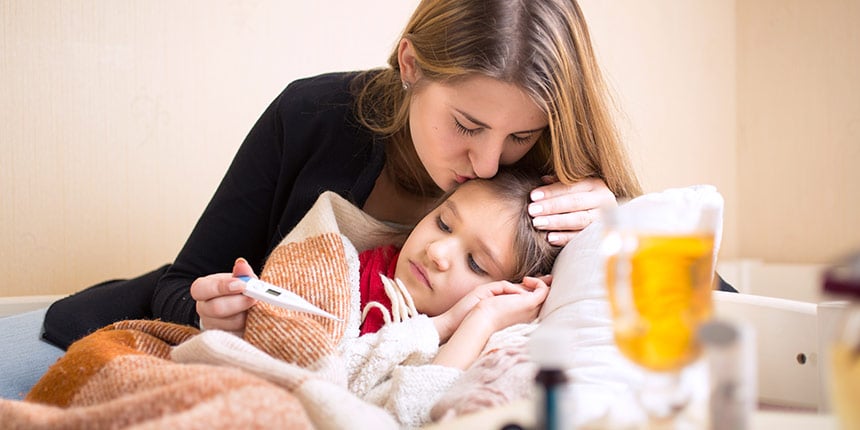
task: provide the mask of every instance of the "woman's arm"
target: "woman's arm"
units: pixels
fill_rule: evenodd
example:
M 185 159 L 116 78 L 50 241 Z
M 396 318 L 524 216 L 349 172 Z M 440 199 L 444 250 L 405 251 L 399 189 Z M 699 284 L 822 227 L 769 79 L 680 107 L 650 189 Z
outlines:
M 275 190 L 280 179 L 279 174 L 282 168 L 298 172 L 292 165 L 281 166 L 282 161 L 283 129 L 279 126 L 280 108 L 283 99 L 289 96 L 289 91 L 285 91 L 269 107 L 254 126 L 238 151 L 218 188 L 168 272 L 158 282 L 152 303 L 154 316 L 163 320 L 188 324 L 196 323 L 195 301 L 191 299 L 189 288 L 196 278 L 228 271 L 237 257 L 245 257 L 253 267 L 259 267 L 265 257 L 271 237 L 271 220 Z
M 244 257 L 256 273 L 260 273 L 267 255 L 307 212 L 322 191 L 329 190 L 351 198 L 360 206 L 367 197 L 382 167 L 384 154 L 381 143 L 377 145 L 372 134 L 351 121 L 353 98 L 348 86 L 355 74 L 342 73 L 323 75 L 293 82 L 273 101 L 248 134 L 216 192 L 172 266 L 158 283 L 152 302 L 152 310 L 155 317 L 174 322 L 196 323 L 197 315 L 188 289 L 196 279 L 218 273 L 228 274 L 237 257 Z

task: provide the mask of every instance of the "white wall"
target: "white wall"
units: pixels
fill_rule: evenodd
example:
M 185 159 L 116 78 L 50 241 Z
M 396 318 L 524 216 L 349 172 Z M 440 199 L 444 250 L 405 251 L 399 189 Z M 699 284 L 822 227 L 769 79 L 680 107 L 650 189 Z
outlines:
M 85 0 L 66 2 L 39 0 L 0 0 L 0 270 L 8 278 L 1 295 L 64 294 L 108 278 L 133 276 L 173 259 L 215 188 L 241 140 L 270 100 L 291 80 L 314 73 L 382 66 L 417 0 L 328 0 L 312 2 L 200 0 Z M 860 41 L 860 0 L 697 0 L 581 0 L 598 54 L 616 94 L 622 129 L 647 192 L 698 183 L 714 183 L 727 199 L 722 259 L 753 258 L 775 263 L 822 263 L 860 245 L 859 169 L 853 167 L 860 157 Z
M 12 278 L 0 295 L 67 293 L 107 278 L 132 276 L 172 260 L 208 201 L 242 139 L 269 102 L 293 79 L 318 73 L 383 66 L 417 0 L 323 0 L 314 2 L 197 0 L 98 0 L 63 2 L 40 0 L 0 0 L 0 106 L 0 271 Z
M 860 252 L 860 108 L 860 0 L 830 0 L 813 2 L 800 0 L 750 0 L 738 2 L 738 119 L 738 177 L 742 179 L 738 204 L 744 216 L 738 232 L 744 256 L 785 263 L 831 262 L 850 252 Z
M 735 5 L 732 1 L 632 0 L 582 0 L 581 5 L 590 25 L 595 48 L 608 79 L 615 90 L 619 111 L 619 120 L 638 173 L 646 192 L 656 192 L 668 188 L 707 183 L 715 185 L 726 199 L 722 256 L 732 258 L 739 255 L 737 232 L 738 221 L 736 161 L 735 30 Z

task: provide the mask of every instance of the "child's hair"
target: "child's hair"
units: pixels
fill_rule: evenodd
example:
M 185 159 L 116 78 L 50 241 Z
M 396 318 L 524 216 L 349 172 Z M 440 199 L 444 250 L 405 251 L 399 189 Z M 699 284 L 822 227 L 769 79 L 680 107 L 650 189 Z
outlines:
M 546 240 L 546 232 L 535 229 L 532 223 L 532 218 L 528 212 L 528 205 L 530 201 L 530 192 L 538 186 L 543 185 L 541 178 L 522 169 L 510 168 L 501 168 L 494 178 L 486 179 L 476 178 L 469 182 L 478 182 L 487 186 L 500 200 L 516 209 L 514 222 L 516 227 L 514 243 L 516 266 L 512 276 L 508 280 L 514 282 L 520 282 L 524 276 L 533 276 L 549 274 L 561 247 L 552 245 Z M 456 190 L 456 188 L 446 194 L 443 200 Z

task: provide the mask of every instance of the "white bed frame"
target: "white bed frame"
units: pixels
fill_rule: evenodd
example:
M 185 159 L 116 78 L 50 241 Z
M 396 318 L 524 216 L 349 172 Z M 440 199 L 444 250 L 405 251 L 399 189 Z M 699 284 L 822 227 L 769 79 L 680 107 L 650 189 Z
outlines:
M 788 299 L 813 303 L 817 303 L 825 300 L 821 294 L 821 274 L 826 266 L 821 264 L 784 264 L 766 263 L 760 260 L 752 259 L 720 261 L 717 265 L 717 272 L 740 292 L 750 294 Z
M 820 275 L 824 266 L 812 264 L 774 264 L 752 259 L 720 261 L 717 268 L 722 277 L 740 291 L 744 293 L 816 303 L 823 301 L 820 292 Z M 33 296 L 22 296 L 0 297 L 0 317 L 45 307 L 64 295 L 35 295 Z
M 35 295 L 31 296 L 22 296 L 0 297 L 0 317 L 8 316 L 41 308 L 46 307 L 55 301 L 66 296 L 62 295 Z

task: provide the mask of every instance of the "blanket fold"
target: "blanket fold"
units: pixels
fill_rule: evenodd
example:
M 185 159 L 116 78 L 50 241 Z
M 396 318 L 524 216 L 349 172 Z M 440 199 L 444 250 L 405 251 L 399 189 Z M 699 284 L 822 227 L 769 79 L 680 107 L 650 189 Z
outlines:
M 342 319 L 338 321 L 300 312 L 285 310 L 260 302 L 249 310 L 244 339 L 219 330 L 200 333 L 196 328 L 159 321 L 132 320 L 113 323 L 74 343 L 22 401 L 0 400 L 0 420 L 5 428 L 362 428 L 387 429 L 400 427 L 389 413 L 351 394 L 346 388 L 345 367 L 336 349 L 343 340 L 357 337 L 360 320 L 358 288 L 359 271 L 358 250 L 402 241 L 404 230 L 377 222 L 334 193 L 324 193 L 302 221 L 271 253 L 260 276 L 264 280 L 287 288 Z

